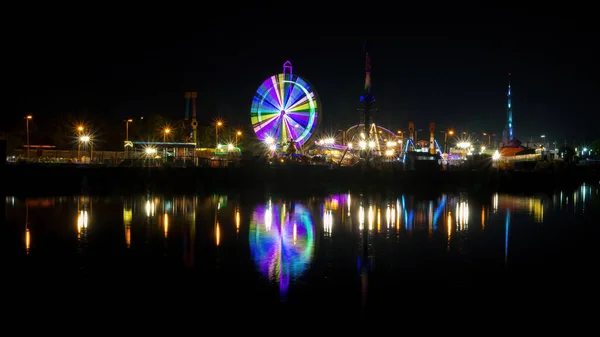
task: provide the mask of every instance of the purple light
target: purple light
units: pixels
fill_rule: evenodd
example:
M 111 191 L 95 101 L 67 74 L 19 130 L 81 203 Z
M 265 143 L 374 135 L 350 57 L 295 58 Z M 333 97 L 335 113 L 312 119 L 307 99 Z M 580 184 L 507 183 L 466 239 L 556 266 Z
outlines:
M 249 239 L 251 254 L 255 263 L 262 274 L 270 280 L 279 284 L 280 293 L 283 297 L 287 294 L 289 283 L 299 277 L 308 267 L 313 256 L 314 246 L 314 226 L 311 214 L 305 206 L 298 204 L 287 205 L 282 203 L 269 204 L 257 206 L 251 218 Z

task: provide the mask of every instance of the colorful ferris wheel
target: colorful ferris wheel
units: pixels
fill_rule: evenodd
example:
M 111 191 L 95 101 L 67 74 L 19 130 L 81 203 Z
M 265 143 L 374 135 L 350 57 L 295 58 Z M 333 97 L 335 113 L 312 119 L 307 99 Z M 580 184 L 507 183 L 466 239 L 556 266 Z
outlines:
M 310 140 L 318 126 L 321 109 L 319 97 L 313 87 L 304 79 L 292 73 L 292 66 L 289 60 L 283 64 L 283 73 L 272 76 L 265 80 L 257 90 L 254 96 L 251 108 L 251 121 L 254 131 L 261 142 L 267 143 L 272 150 L 282 150 L 289 145 L 301 146 Z

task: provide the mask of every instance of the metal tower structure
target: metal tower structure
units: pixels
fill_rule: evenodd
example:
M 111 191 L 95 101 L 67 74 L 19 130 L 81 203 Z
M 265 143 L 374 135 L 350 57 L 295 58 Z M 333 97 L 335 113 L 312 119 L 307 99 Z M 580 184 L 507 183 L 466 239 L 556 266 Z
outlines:
M 511 92 L 511 83 L 510 79 L 511 73 L 509 73 L 508 76 L 508 80 L 507 103 L 507 124 L 505 128 L 504 137 L 504 141 L 505 145 L 514 140 L 513 123 L 512 105 Z
M 184 128 L 185 132 L 184 141 L 187 142 L 194 142 L 197 146 L 197 128 L 198 124 L 196 116 L 196 106 L 197 92 L 185 92 L 184 95 L 186 105 L 185 107 Z M 191 106 L 191 113 L 192 111 L 191 122 L 190 119 L 190 104 Z
M 365 82 L 364 87 L 363 94 L 360 98 L 360 102 L 362 105 L 363 116 L 364 132 L 368 136 L 370 129 L 372 121 L 371 114 L 374 110 L 373 108 L 373 104 L 375 101 L 375 97 L 371 93 L 371 58 L 370 54 L 372 49 L 371 43 L 367 41 L 364 48 L 365 54 Z

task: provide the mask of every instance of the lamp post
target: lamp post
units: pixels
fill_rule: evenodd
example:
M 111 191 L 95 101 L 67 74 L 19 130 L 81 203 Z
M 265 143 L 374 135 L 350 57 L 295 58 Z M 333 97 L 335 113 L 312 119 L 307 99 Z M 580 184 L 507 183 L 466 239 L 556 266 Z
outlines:
M 163 134 L 163 143 L 167 142 L 166 141 L 166 138 L 168 134 L 169 134 L 171 130 L 169 128 L 165 128 Z
M 31 115 L 27 115 L 26 118 L 26 128 L 27 146 L 27 160 L 29 160 L 30 156 L 29 157 L 30 145 L 29 128 L 29 122 L 32 118 L 32 116 Z
M 223 122 L 222 121 L 217 121 L 215 126 L 216 142 L 216 146 L 218 146 L 218 134 L 219 126 L 220 128 L 223 124 Z
M 132 122 L 133 120 L 131 119 L 129 119 L 125 121 L 126 123 L 126 142 L 128 142 L 129 141 L 128 136 L 128 124 Z
M 81 158 L 80 151 L 81 145 L 81 141 L 78 141 L 78 147 L 77 158 L 77 162 L 79 162 Z M 84 129 L 84 127 L 82 126 L 78 126 L 77 128 L 78 134 L 78 138 L 80 138 L 82 133 Z
M 166 142 L 166 139 L 167 135 L 171 132 L 170 128 L 165 128 L 163 131 L 163 143 L 167 143 Z M 165 144 L 163 144 L 163 156 L 166 157 L 166 148 Z
M 125 119 L 126 127 L 126 132 L 125 143 L 124 145 L 125 151 L 127 155 L 129 154 L 129 150 L 128 143 L 129 142 L 128 135 L 128 127 L 129 123 L 133 122 L 133 119 L 127 119 L 126 121 Z
M 84 143 L 89 143 L 90 145 L 90 164 L 91 162 L 93 148 L 92 150 L 92 144 L 91 140 L 89 136 L 80 136 L 79 139 L 79 144 Z
M 489 148 L 491 144 L 491 134 L 484 132 L 483 131 L 483 136 L 487 136 L 488 138 L 488 144 L 487 142 L 488 148 Z
M 445 133 L 444 140 L 444 153 L 448 153 L 447 138 L 448 135 L 452 136 L 454 135 L 454 131 L 452 130 L 448 130 L 444 131 L 441 131 Z
M 235 145 L 237 148 L 238 144 L 238 136 L 239 138 L 242 134 L 242 132 L 238 130 L 236 133 L 235 138 Z

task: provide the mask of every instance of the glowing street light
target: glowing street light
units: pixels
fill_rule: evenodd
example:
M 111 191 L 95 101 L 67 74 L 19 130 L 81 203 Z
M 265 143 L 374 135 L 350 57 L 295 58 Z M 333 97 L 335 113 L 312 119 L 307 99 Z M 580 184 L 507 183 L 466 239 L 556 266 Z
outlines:
M 454 135 L 454 131 L 450 129 L 445 131 L 440 131 L 443 132 L 445 136 L 444 137 L 444 153 L 447 153 L 448 151 L 448 146 L 447 136 L 450 135 L 450 136 Z
M 89 144 L 90 146 L 90 164 L 93 157 L 93 144 L 92 140 L 90 136 L 84 135 L 85 136 L 80 136 L 79 139 L 80 144 L 82 143 Z
M 124 146 L 125 148 L 126 153 L 129 154 L 129 150 L 128 143 L 129 145 L 128 130 L 128 125 L 133 122 L 133 119 L 127 119 L 126 121 L 125 119 L 126 129 L 126 137 Z
M 238 137 L 242 136 L 242 132 L 238 130 L 235 135 L 235 144 L 237 147 L 238 143 Z
M 171 129 L 169 128 L 165 128 L 163 131 L 163 142 L 166 142 L 166 138 L 169 133 L 170 135 Z
M 128 124 L 134 121 L 131 119 L 129 119 L 125 121 L 126 123 L 126 142 L 128 142 L 129 141 L 128 136 Z
M 30 146 L 29 128 L 29 121 L 33 118 L 31 115 L 27 115 L 25 119 L 26 119 L 26 125 L 27 143 L 27 160 L 29 160 Z
M 215 142 L 218 146 L 219 142 L 218 136 L 219 128 L 223 126 L 224 122 L 220 120 L 216 120 L 215 123 Z

